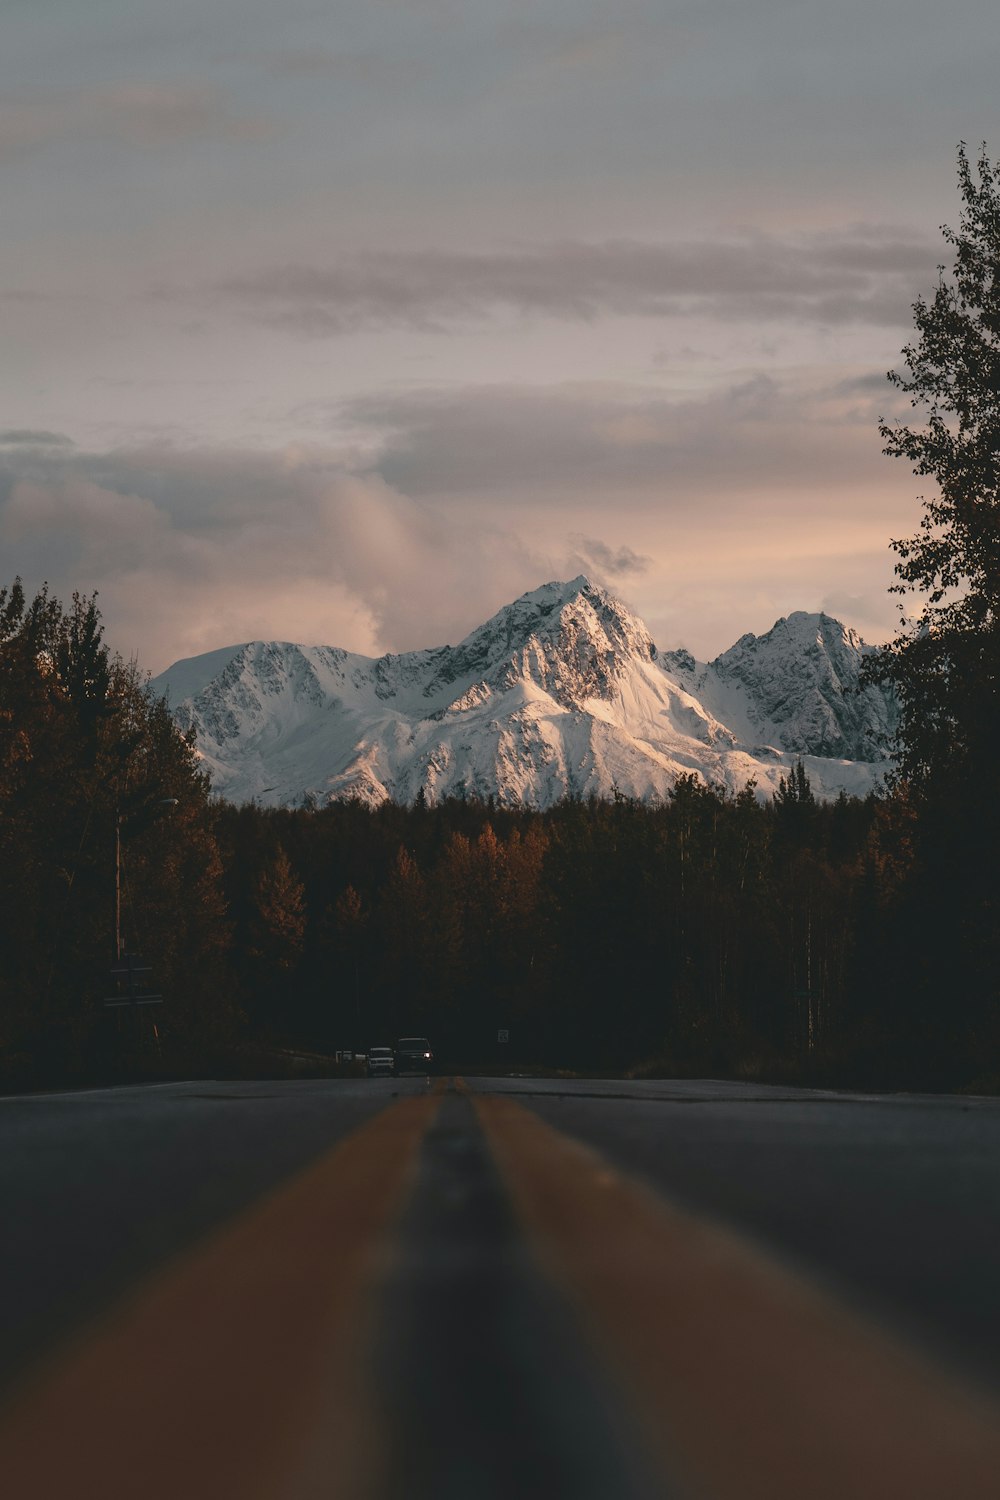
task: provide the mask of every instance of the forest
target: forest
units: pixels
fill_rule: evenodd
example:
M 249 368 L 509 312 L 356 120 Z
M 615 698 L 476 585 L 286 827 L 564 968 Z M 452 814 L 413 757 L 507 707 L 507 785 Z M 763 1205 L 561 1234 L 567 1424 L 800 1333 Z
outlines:
M 410 1032 L 429 1035 L 455 1063 L 515 1062 L 561 1068 L 888 1084 L 982 1083 L 982 1060 L 996 1054 L 988 974 L 976 975 L 972 944 L 950 953 L 949 925 L 963 916 L 927 887 L 930 850 L 904 796 L 819 804 L 799 767 L 772 802 L 759 801 L 751 785 L 735 797 L 685 777 L 662 806 L 615 801 L 565 802 L 542 814 L 461 801 L 430 808 L 334 806 L 319 812 L 221 808 L 218 830 L 239 962 L 239 992 L 252 1023 L 277 1036 L 286 1027 L 322 1048 L 343 1039 L 377 1042 Z M 926 903 L 940 914 L 933 936 L 924 928 Z
M 443 1064 L 704 1075 L 881 1086 L 991 1087 L 997 1080 L 996 913 L 975 852 L 990 853 L 989 800 L 956 789 L 943 816 L 901 782 L 884 796 L 820 804 L 799 765 L 767 802 L 750 786 L 735 796 L 686 776 L 662 804 L 569 800 L 543 813 L 470 801 L 278 810 L 214 800 L 191 739 L 184 737 L 133 666 L 114 658 L 103 643 L 97 600 L 77 597 L 66 608 L 45 590 L 29 601 L 18 582 L 0 591 L 0 1080 L 13 1087 L 137 1077 L 257 1074 L 303 1066 L 331 1072 L 336 1052 L 392 1042 L 402 1033 L 429 1035 Z M 150 967 L 134 978 L 112 972 L 128 953 Z

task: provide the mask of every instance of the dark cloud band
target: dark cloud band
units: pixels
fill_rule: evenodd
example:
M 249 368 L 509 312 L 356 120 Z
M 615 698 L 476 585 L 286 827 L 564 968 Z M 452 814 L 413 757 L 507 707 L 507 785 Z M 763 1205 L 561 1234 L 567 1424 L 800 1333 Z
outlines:
M 333 336 L 369 326 L 445 327 L 506 312 L 586 322 L 608 316 L 663 316 L 700 314 L 723 319 L 891 326 L 905 324 L 916 286 L 933 278 L 936 249 L 930 242 L 874 225 L 837 233 L 777 237 L 760 234 L 736 239 L 667 244 L 622 241 L 567 243 L 493 253 L 466 253 L 434 249 L 409 252 L 384 251 L 339 259 L 331 265 L 289 265 L 223 281 L 215 291 L 254 315 L 313 336 Z

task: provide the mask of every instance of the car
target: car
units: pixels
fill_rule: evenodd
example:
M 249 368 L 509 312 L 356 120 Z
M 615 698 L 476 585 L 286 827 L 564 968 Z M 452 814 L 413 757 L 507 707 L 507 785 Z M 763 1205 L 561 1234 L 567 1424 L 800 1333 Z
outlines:
M 388 1047 L 369 1047 L 367 1054 L 367 1076 L 393 1076 L 395 1069 L 395 1063 L 393 1051 Z
M 433 1071 L 433 1053 L 427 1037 L 405 1037 L 398 1040 L 395 1047 L 395 1064 L 394 1071 L 397 1076 L 405 1072 L 429 1073 Z

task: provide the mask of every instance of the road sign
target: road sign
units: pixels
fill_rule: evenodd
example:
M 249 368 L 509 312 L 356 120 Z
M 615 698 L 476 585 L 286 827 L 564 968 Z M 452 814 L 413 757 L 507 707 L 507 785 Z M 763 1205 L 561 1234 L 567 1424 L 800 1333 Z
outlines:
M 498 1029 L 497 1037 L 498 1039 L 498 1043 L 504 1044 L 509 1043 L 509 1029 Z
M 148 1005 L 162 1003 L 162 995 L 144 991 L 141 976 L 152 973 L 152 966 L 141 957 L 133 954 L 122 954 L 110 970 L 111 976 L 125 992 L 104 1000 L 105 1007 L 113 1007 Z
M 123 978 L 130 979 L 134 975 L 141 973 L 147 973 L 152 971 L 152 966 L 139 957 L 125 954 L 122 959 L 110 969 L 110 973 L 113 978 Z

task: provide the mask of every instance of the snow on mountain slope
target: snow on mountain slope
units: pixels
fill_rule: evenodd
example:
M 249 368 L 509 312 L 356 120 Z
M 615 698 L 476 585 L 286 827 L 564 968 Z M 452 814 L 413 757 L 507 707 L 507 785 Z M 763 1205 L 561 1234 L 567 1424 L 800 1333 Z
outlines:
M 665 654 L 659 660 L 746 743 L 772 744 L 796 753 L 874 762 L 883 759 L 899 720 L 894 698 L 876 686 L 859 686 L 860 664 L 868 649 L 858 634 L 827 615 L 796 612 L 778 621 L 765 636 L 746 635 L 708 666 L 700 666 L 684 653 Z
M 884 748 L 896 724 L 893 700 L 878 687 L 857 687 L 864 646 L 857 635 L 825 615 L 793 614 L 762 637 L 747 635 L 710 664 L 697 663 L 686 651 L 658 653 L 643 623 L 613 597 L 581 576 L 568 583 L 548 583 L 508 605 L 454 647 L 369 658 L 328 647 L 256 641 L 177 663 L 153 682 L 185 729 L 191 725 L 217 792 L 232 800 L 278 805 L 356 797 L 373 804 L 388 798 L 410 802 L 423 790 L 430 803 L 449 795 L 493 796 L 500 802 L 546 807 L 565 795 L 610 796 L 614 790 L 645 800 L 665 796 L 679 775 L 692 773 L 735 790 L 754 778 L 766 794 L 800 757 L 818 795 L 865 794 L 885 771 Z

